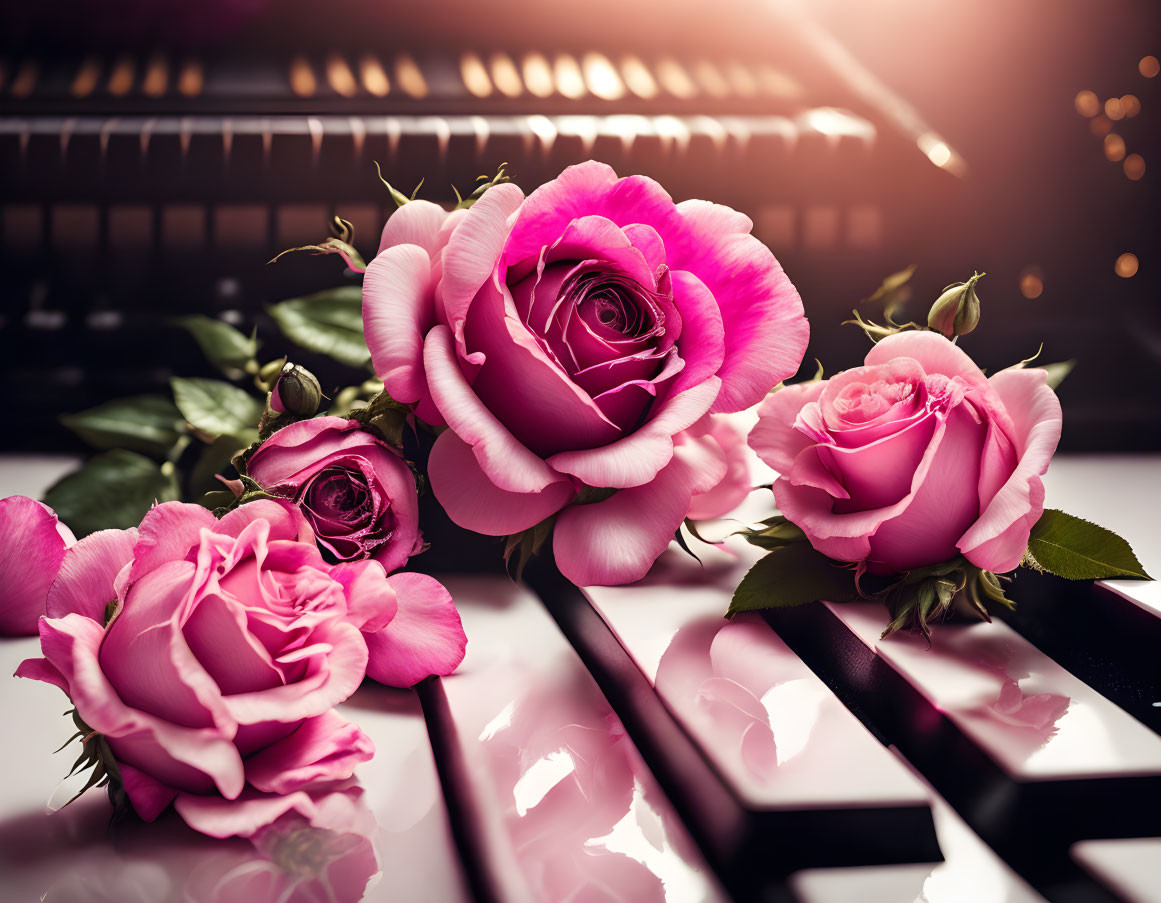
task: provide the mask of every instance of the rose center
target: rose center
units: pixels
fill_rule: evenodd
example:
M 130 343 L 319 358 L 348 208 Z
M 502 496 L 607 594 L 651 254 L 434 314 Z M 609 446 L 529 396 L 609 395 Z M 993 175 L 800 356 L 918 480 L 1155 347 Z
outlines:
M 370 513 L 371 503 L 371 494 L 365 480 L 361 475 L 349 470 L 335 468 L 325 470 L 309 484 L 304 495 L 304 504 L 318 516 L 348 520 Z
M 665 334 L 665 315 L 656 294 L 628 277 L 614 273 L 587 272 L 578 274 L 566 282 L 562 288 L 567 310 L 571 309 L 595 333 L 606 339 L 640 341 L 659 338 Z

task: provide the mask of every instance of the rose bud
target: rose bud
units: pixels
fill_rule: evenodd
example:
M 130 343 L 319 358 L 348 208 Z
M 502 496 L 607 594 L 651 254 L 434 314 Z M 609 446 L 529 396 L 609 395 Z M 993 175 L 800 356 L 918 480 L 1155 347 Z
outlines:
M 303 417 L 311 417 L 318 409 L 322 396 L 320 384 L 317 379 L 310 371 L 299 365 L 287 362 L 283 367 L 271 390 L 270 406 L 273 411 L 280 413 L 286 412 Z
M 973 331 L 979 322 L 980 310 L 979 300 L 975 290 L 975 285 L 984 274 L 976 273 L 967 282 L 954 284 L 946 289 L 933 304 L 928 314 L 928 325 L 949 338 L 967 334 Z
M 418 525 L 418 497 L 413 473 L 400 454 L 352 420 L 329 416 L 300 421 L 277 431 L 254 452 L 247 465 L 248 475 L 271 494 L 293 500 L 313 527 L 321 547 L 339 561 L 374 558 L 389 572 L 401 567 L 422 546 Z

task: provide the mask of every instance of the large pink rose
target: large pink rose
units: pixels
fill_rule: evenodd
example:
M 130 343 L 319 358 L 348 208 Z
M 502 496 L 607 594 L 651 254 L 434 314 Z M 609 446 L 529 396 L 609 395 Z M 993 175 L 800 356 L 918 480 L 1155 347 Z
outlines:
M 398 452 L 363 429 L 358 422 L 338 417 L 320 417 L 297 422 L 275 432 L 254 452 L 247 465 L 248 475 L 272 494 L 292 499 L 311 525 L 320 544 L 338 560 L 360 560 L 372 556 L 389 572 L 399 568 L 422 547 L 418 521 L 418 502 L 414 474 Z
M 759 408 L 760 420 L 748 438 L 753 449 L 781 475 L 774 485 L 775 500 L 782 513 L 805 532 L 814 548 L 837 560 L 866 563 L 873 573 L 891 573 L 941 563 L 961 554 L 982 569 L 1003 573 L 1018 566 L 1027 547 L 1030 530 L 1043 512 L 1044 489 L 1042 481 L 1061 434 L 1061 408 L 1041 369 L 1010 368 L 987 378 L 964 352 L 940 334 L 910 330 L 882 340 L 866 355 L 865 366 L 842 372 L 828 380 L 795 385 L 776 392 Z
M 640 175 L 621 179 L 606 165 L 590 162 L 571 168 L 527 197 L 512 183 L 492 187 L 470 210 L 446 216 L 431 206 L 404 205 L 388 222 L 381 251 L 367 269 L 364 287 L 364 322 L 373 365 L 394 399 L 415 404 L 419 416 L 450 428 L 437 438 L 428 467 L 434 493 L 454 522 L 490 536 L 517 533 L 555 515 L 554 552 L 561 571 L 576 583 L 622 583 L 642 577 L 685 517 L 692 497 L 721 482 L 722 472 L 702 472 L 698 451 L 675 445 L 674 437 L 710 412 L 733 412 L 754 404 L 799 366 L 809 334 L 798 294 L 769 250 L 749 234 L 752 222 L 741 213 L 702 201 L 674 202 L 657 183 Z
M 445 616 L 428 617 L 443 601 L 428 586 L 392 585 L 378 562 L 366 561 L 330 566 L 322 559 L 309 526 L 292 504 L 263 500 L 242 506 L 219 520 L 200 506 L 171 502 L 153 508 L 136 531 L 101 531 L 70 548 L 49 593 L 40 629 L 43 658 L 24 661 L 16 674 L 56 684 L 69 696 L 83 722 L 105 738 L 118 763 L 128 798 L 142 818 L 151 819 L 176 798 L 179 812 L 205 794 L 232 800 L 286 794 L 320 781 L 343 780 L 374 752 L 363 732 L 331 711 L 357 688 L 366 674 L 404 685 L 435 670 L 443 674 L 462 658 L 463 646 L 443 636 Z M 116 612 L 106 627 L 106 606 L 112 599 Z
M 55 513 L 42 503 L 23 495 L 0 499 L 0 617 L 0 636 L 36 635 L 38 619 L 45 614 L 46 596 L 68 547 L 77 541 L 66 525 L 59 522 Z

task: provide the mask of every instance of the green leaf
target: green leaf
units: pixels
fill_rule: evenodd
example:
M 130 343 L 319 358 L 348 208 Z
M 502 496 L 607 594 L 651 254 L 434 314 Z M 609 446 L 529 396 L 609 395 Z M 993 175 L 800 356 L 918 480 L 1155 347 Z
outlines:
M 204 447 L 188 478 L 188 489 L 191 497 L 198 497 L 206 493 L 221 490 L 226 487 L 215 477 L 230 465 L 235 455 L 242 451 L 243 447 L 238 440 L 230 436 L 221 436 L 209 445 Z
M 1041 365 L 1040 368 L 1047 372 L 1047 377 L 1046 384 L 1055 390 L 1071 372 L 1077 363 L 1076 359 L 1071 359 L 1066 361 L 1050 364 Z
M 159 465 L 145 456 L 123 449 L 117 449 L 94 456 L 80 469 L 62 478 L 47 491 L 43 501 L 80 537 L 102 529 L 117 528 L 124 529 L 136 526 L 154 503 L 179 499 L 179 492 L 172 464 Z
M 759 529 L 736 531 L 750 544 L 769 550 L 806 541 L 805 533 L 794 524 L 788 521 L 784 516 L 777 515 L 763 521 L 763 528 Z
M 181 413 L 193 427 L 211 436 L 230 436 L 240 440 L 239 445 L 245 445 L 257 438 L 257 426 L 264 410 L 264 403 L 243 390 L 223 381 L 198 378 L 172 378 L 171 382 L 177 406 Z
M 209 362 L 217 369 L 229 375 L 246 370 L 248 365 L 252 368 L 258 345 L 255 332 L 248 337 L 227 323 L 202 315 L 196 315 L 178 319 L 176 324 L 191 333 Z
M 1046 510 L 1031 531 L 1028 553 L 1040 568 L 1058 576 L 1074 580 L 1092 580 L 1118 578 L 1152 579 L 1145 571 L 1127 542 L 1112 531 L 1058 510 Z
M 797 543 L 776 549 L 757 562 L 747 573 L 735 591 L 727 615 L 731 616 L 739 612 L 775 608 L 793 607 L 815 601 L 848 602 L 859 598 L 853 570 L 842 566 L 818 552 L 807 543 Z
M 286 336 L 301 347 L 329 356 L 348 366 L 364 367 L 371 361 L 364 337 L 362 314 L 362 288 L 353 284 L 277 303 L 268 310 Z
M 162 396 L 146 395 L 115 400 L 75 414 L 61 415 L 60 422 L 94 447 L 104 449 L 122 447 L 163 458 L 184 431 L 183 418 L 172 402 Z

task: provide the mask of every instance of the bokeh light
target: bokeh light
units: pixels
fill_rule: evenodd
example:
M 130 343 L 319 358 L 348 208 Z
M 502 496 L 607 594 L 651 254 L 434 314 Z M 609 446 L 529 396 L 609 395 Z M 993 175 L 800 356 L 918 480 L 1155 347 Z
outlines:
M 1077 111 L 1080 115 L 1091 118 L 1099 114 L 1101 110 L 1101 104 L 1096 94 L 1090 90 L 1083 90 L 1078 93 L 1074 100 L 1074 104 Z
M 1115 133 L 1110 133 L 1104 137 L 1104 154 L 1109 161 L 1118 162 L 1124 158 L 1126 152 L 1125 143 L 1122 137 Z
M 1110 98 L 1105 101 L 1104 108 L 1105 115 L 1111 120 L 1116 121 L 1122 119 L 1124 115 L 1121 103 L 1120 98 Z
M 1117 275 L 1123 278 L 1129 278 L 1133 276 L 1138 272 L 1139 264 L 1138 259 L 1135 254 L 1127 252 L 1120 255 L 1117 259 L 1114 265 L 1114 270 Z
M 1019 282 L 1019 288 L 1022 295 L 1027 299 L 1033 300 L 1039 298 L 1042 294 L 1044 290 L 1044 282 L 1041 274 L 1038 268 L 1029 267 L 1022 272 Z
M 1125 175 L 1131 180 L 1135 181 L 1139 180 L 1144 176 L 1146 169 L 1145 161 L 1141 155 L 1137 154 L 1130 154 L 1124 161 L 1123 166 Z
M 1102 114 L 1090 120 L 1090 129 L 1095 136 L 1099 137 L 1104 136 L 1110 132 L 1112 128 L 1112 124 L 1108 118 Z
M 1120 97 L 1120 102 L 1123 115 L 1127 118 L 1135 117 L 1141 111 L 1141 105 L 1139 100 L 1134 94 L 1127 94 Z
M 1146 78 L 1152 78 L 1157 76 L 1161 71 L 1161 63 L 1156 56 L 1149 55 L 1142 58 L 1138 65 L 1139 72 Z

